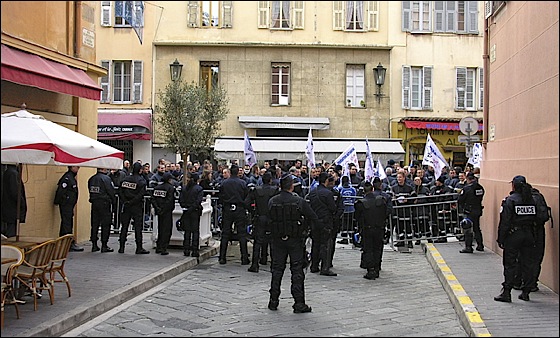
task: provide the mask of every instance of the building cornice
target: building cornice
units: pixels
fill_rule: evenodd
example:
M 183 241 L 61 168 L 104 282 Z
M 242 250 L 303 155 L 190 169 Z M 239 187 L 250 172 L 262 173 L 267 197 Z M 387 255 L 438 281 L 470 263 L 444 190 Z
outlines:
M 205 41 L 191 41 L 169 40 L 164 41 L 155 41 L 152 43 L 156 46 L 186 46 L 191 47 L 195 46 L 216 47 L 260 47 L 258 48 L 267 47 L 294 48 L 326 48 L 349 49 L 392 50 L 393 46 L 370 44 L 358 44 L 354 45 L 344 44 L 307 43 L 275 43 L 251 41 L 239 42 L 227 42 Z

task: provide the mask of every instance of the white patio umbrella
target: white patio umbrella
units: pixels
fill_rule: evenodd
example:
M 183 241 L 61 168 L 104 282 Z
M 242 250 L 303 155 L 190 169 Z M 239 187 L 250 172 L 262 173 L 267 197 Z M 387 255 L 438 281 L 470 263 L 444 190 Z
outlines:
M 21 110 L 1 115 L 1 163 L 45 165 L 76 166 L 115 169 L 121 168 L 124 157 L 124 152 L 91 138 L 50 121 L 39 115 L 33 114 L 25 110 Z

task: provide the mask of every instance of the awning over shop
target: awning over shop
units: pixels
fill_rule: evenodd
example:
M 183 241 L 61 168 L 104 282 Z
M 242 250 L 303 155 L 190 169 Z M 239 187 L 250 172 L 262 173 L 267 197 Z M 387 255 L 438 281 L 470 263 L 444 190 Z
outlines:
M 422 121 L 416 120 L 412 121 L 408 120 L 404 120 L 403 122 L 406 128 L 419 129 L 447 130 L 455 130 L 460 131 L 459 122 L 447 121 Z M 483 131 L 483 124 L 479 122 L 479 131 Z
M 256 154 L 258 161 L 270 160 L 274 159 L 283 160 L 291 160 L 300 159 L 305 162 L 306 157 L 305 152 L 306 150 L 307 138 L 290 139 L 266 137 L 251 137 L 251 144 Z M 366 155 L 366 148 L 365 139 L 313 139 L 314 152 L 316 161 L 321 161 L 332 162 L 353 143 L 356 148 L 359 160 L 365 161 Z M 382 163 L 386 163 L 390 159 L 397 161 L 404 160 L 405 150 L 402 148 L 400 139 L 368 139 L 369 146 L 374 160 L 381 159 Z M 243 137 L 221 137 L 216 139 L 214 149 L 217 158 L 227 160 L 239 159 L 242 162 L 244 158 L 244 141 Z
M 105 140 L 151 140 L 152 120 L 152 111 L 148 109 L 149 110 L 98 110 L 98 139 Z
M 82 70 L 70 67 L 60 63 L 46 59 L 40 56 L 31 54 L 9 47 L 5 45 L 1 45 L 1 79 L 23 85 L 35 87 L 49 91 L 66 94 L 93 100 L 100 100 L 101 88 Z
M 238 120 L 241 126 L 245 129 L 302 129 L 327 130 L 330 126 L 329 118 L 317 118 L 295 117 L 281 117 L 259 116 L 239 116 Z

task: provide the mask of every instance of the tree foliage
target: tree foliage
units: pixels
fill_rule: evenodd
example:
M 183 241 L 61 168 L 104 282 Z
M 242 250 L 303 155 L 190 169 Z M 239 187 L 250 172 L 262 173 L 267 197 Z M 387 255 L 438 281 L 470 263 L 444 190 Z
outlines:
M 226 91 L 220 87 L 215 87 L 209 92 L 205 86 L 185 83 L 181 81 L 174 81 L 166 86 L 163 91 L 158 92 L 159 104 L 155 105 L 156 115 L 156 121 L 159 125 L 164 141 L 164 147 L 180 154 L 185 159 L 188 154 L 206 158 L 212 155 L 211 150 L 217 137 L 221 136 L 219 122 L 225 118 L 229 111 L 227 107 L 228 101 Z

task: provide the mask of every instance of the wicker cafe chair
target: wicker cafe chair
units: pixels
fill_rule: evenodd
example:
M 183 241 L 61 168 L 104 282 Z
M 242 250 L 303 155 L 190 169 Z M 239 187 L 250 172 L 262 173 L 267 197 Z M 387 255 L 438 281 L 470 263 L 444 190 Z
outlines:
M 73 239 L 73 234 L 69 234 L 59 237 L 55 241 L 56 245 L 55 245 L 51 259 L 51 261 L 46 270 L 47 274 L 49 274 L 49 280 L 51 285 L 53 297 L 54 299 L 54 286 L 55 282 L 62 282 L 66 283 L 67 288 L 68 292 L 68 297 L 72 296 L 71 295 L 71 287 L 68 279 L 64 270 L 65 263 L 67 259 L 68 255 Z M 56 279 L 56 273 L 58 273 L 62 279 Z
M 0 325 L 3 329 L 4 323 L 4 313 L 5 305 L 15 305 L 16 313 L 18 320 L 20 317 L 18 303 L 21 302 L 16 299 L 14 289 L 14 282 L 18 267 L 23 263 L 24 257 L 24 253 L 20 248 L 10 245 L 1 245 L 1 255 L 2 259 L 12 259 L 14 260 L 1 266 L 1 274 L 2 278 L 1 289 L 1 323 Z
M 47 269 L 51 261 L 52 254 L 56 244 L 56 240 L 52 239 L 40 244 L 25 252 L 25 257 L 22 265 L 18 269 L 17 279 L 32 292 L 34 300 L 34 310 L 37 310 L 37 306 L 38 290 L 47 290 L 49 293 L 51 305 L 54 303 L 52 288 L 47 277 Z M 39 281 L 40 286 L 37 285 Z

